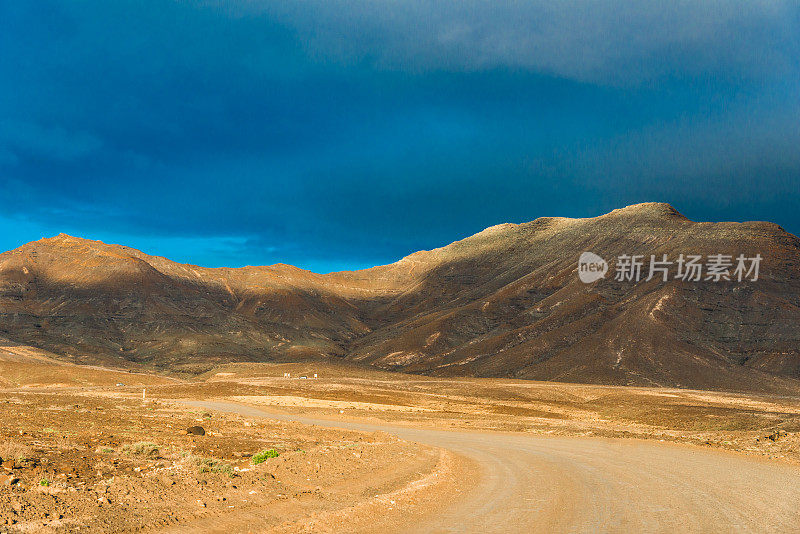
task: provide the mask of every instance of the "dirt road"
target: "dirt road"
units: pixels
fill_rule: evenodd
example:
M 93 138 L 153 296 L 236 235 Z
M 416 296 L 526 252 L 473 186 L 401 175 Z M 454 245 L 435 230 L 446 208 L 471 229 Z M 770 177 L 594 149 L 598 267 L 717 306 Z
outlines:
M 478 466 L 477 476 L 439 510 L 397 526 L 397 531 L 446 533 L 451 532 L 796 532 L 800 529 L 800 468 L 768 462 L 729 453 L 649 441 L 537 436 L 533 435 L 462 431 L 443 431 L 325 420 L 268 412 L 261 409 L 228 402 L 192 402 L 207 409 L 237 413 L 245 416 L 292 420 L 315 425 L 369 431 L 385 431 L 405 439 L 448 449 L 468 458 Z

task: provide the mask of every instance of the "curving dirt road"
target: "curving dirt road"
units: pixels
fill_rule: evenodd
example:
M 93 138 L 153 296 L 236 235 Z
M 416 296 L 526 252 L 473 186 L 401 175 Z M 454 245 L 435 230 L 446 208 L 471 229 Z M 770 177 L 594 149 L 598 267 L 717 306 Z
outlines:
M 404 532 L 734 532 L 800 532 L 800 468 L 722 452 L 650 441 L 590 438 L 550 437 L 516 434 L 418 429 L 381 425 L 323 420 L 268 412 L 258 408 L 227 402 L 191 402 L 195 406 L 247 416 L 289 420 L 322 426 L 391 433 L 405 439 L 448 449 L 473 460 L 478 467 L 478 475 L 472 485 L 456 495 L 439 513 L 429 514 L 415 524 L 405 524 L 398 528 Z

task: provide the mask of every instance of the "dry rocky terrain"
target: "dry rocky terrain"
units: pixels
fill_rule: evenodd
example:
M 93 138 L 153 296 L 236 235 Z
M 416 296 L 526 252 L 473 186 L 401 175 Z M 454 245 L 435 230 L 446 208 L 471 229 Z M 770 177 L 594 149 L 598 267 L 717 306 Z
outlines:
M 269 408 L 284 413 L 343 420 L 382 422 L 419 428 L 442 428 L 521 432 L 532 434 L 650 439 L 728 450 L 800 465 L 800 395 L 749 394 L 680 389 L 569 384 L 504 379 L 442 378 L 376 372 L 357 368 L 306 363 L 302 364 L 228 364 L 204 375 L 202 385 L 192 382 L 163 388 L 173 397 L 199 399 L 222 399 Z M 299 376 L 312 376 L 316 370 L 323 378 L 299 380 Z M 290 372 L 294 378 L 283 379 L 283 372 Z
M 295 423 L 247 419 L 158 401 L 143 402 L 134 395 L 99 389 L 38 388 L 3 392 L 0 402 L 0 532 L 129 532 L 145 530 L 207 531 L 229 527 L 240 532 L 251 519 L 262 530 L 296 532 L 315 518 L 321 526 L 337 519 L 326 512 L 348 510 L 347 519 L 351 527 L 364 518 L 358 506 L 391 509 L 396 500 L 403 504 L 403 496 L 392 497 L 393 492 L 438 473 L 443 459 L 437 450 L 405 442 L 388 435 L 321 429 Z M 201 425 L 206 435 L 189 435 L 185 429 Z M 256 463 L 262 451 L 269 451 L 260 463 Z
M 499 225 L 439 249 L 415 253 L 395 263 L 361 271 L 317 274 L 286 265 L 211 269 L 176 263 L 129 248 L 62 235 L 28 244 L 0 255 L 0 335 L 12 343 L 48 351 L 53 357 L 67 361 L 193 376 L 224 362 L 342 359 L 385 369 L 430 375 L 496 377 L 588 383 L 784 393 L 796 392 L 800 370 L 800 240 L 770 222 L 710 223 L 689 221 L 668 204 L 647 203 L 628 207 L 591 219 L 541 218 L 528 223 Z M 623 254 L 677 258 L 679 254 L 763 256 L 758 281 L 666 281 L 617 282 L 613 279 L 614 259 Z M 611 261 L 611 275 L 590 285 L 579 281 L 576 270 L 579 254 L 589 250 Z
M 326 428 L 290 421 L 308 417 L 340 424 L 390 425 L 403 428 L 478 432 L 486 435 L 594 437 L 670 442 L 710 450 L 725 450 L 779 464 L 800 465 L 800 397 L 727 393 L 693 390 L 566 384 L 500 379 L 422 377 L 319 362 L 287 364 L 225 364 L 189 381 L 51 362 L 25 362 L 0 362 L 0 375 L 14 379 L 0 391 L 0 532 L 260 531 L 281 532 L 392 531 L 436 515 L 477 478 L 481 461 L 379 432 Z M 209 407 L 221 402 L 226 406 L 254 406 L 285 420 L 223 412 Z M 201 426 L 205 435 L 189 435 L 187 428 Z

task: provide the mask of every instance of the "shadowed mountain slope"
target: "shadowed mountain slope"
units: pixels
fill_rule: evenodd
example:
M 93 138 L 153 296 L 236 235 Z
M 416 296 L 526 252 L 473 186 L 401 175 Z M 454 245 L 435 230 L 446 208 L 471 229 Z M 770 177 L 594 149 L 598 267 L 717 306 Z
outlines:
M 501 224 L 442 248 L 415 253 L 393 264 L 360 271 L 320 275 L 285 265 L 213 269 L 179 264 L 125 247 L 61 235 L 28 244 L 0 255 L 0 336 L 51 351 L 75 362 L 136 364 L 173 371 L 189 364 L 250 360 L 263 361 L 321 357 L 345 358 L 387 369 L 429 374 L 493 376 L 630 385 L 659 385 L 703 388 L 785 390 L 795 389 L 800 373 L 800 240 L 772 223 L 701 223 L 689 221 L 668 204 L 650 203 L 632 206 L 590 219 L 542 218 L 524 224 Z M 614 280 L 615 259 L 623 254 L 644 256 L 643 279 L 652 254 L 674 260 L 681 254 L 762 256 L 758 281 L 687 281 L 657 278 L 636 282 Z M 587 285 L 577 278 L 578 257 L 588 250 L 608 260 L 611 268 L 605 278 Z

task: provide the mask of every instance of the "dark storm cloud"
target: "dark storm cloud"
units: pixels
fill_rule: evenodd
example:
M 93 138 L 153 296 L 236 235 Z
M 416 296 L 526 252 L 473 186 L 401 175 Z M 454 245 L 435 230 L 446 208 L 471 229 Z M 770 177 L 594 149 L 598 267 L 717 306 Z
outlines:
M 634 84 L 662 77 L 693 75 L 711 72 L 724 76 L 770 77 L 797 70 L 797 4 L 792 2 L 758 1 L 747 2 L 694 0 L 685 2 L 553 1 L 496 2 L 469 0 L 454 2 L 371 0 L 349 0 L 321 2 L 245 2 L 231 9 L 236 15 L 267 13 L 305 35 L 304 45 L 312 56 L 352 65 L 368 61 L 375 67 L 384 69 L 474 71 L 503 67 L 524 69 L 566 78 L 613 85 Z
M 4 3 L 0 13 L 0 187 L 0 249 L 61 231 L 130 244 L 176 259 L 210 265 L 286 262 L 323 270 L 391 261 L 415 249 L 434 247 L 500 222 L 529 220 L 542 215 L 590 216 L 632 202 L 664 199 L 696 219 L 772 219 L 794 232 L 800 231 L 797 203 L 800 180 L 800 9 L 795 2 L 515 2 L 329 1 L 295 2 L 75 2 Z

